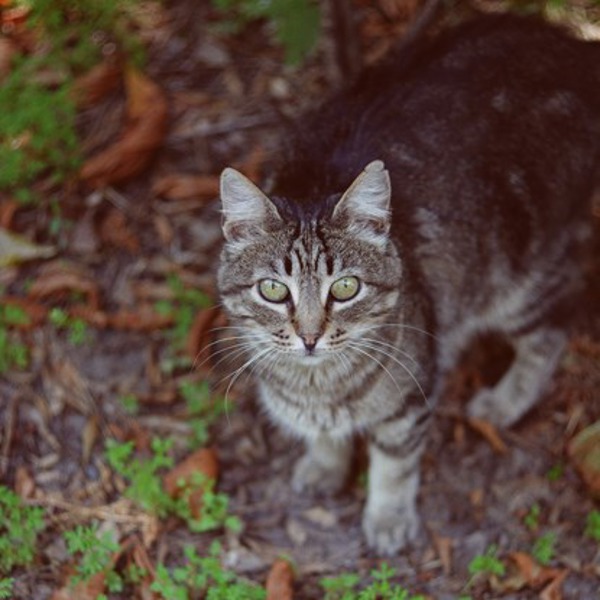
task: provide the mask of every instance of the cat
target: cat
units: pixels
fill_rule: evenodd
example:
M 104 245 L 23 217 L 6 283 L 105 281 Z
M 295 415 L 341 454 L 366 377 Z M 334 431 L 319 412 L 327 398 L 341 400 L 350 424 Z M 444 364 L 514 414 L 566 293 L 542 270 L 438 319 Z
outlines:
M 248 369 L 256 375 L 260 400 L 277 423 L 307 441 L 307 451 L 294 468 L 292 486 L 300 492 L 334 493 L 344 486 L 350 470 L 353 435 L 364 435 L 368 441 L 370 465 L 363 528 L 369 546 L 378 554 L 393 554 L 414 540 L 421 530 L 418 512 L 419 466 L 430 421 L 445 378 L 474 335 L 495 330 L 513 344 L 514 360 L 496 385 L 480 390 L 470 402 L 468 414 L 505 428 L 517 422 L 539 399 L 559 361 L 566 342 L 564 322 L 583 277 L 579 259 L 590 236 L 590 201 L 600 182 L 600 43 L 579 41 L 563 30 L 531 17 L 479 16 L 430 40 L 421 39 L 366 72 L 355 83 L 297 122 L 266 194 L 232 167 L 222 171 L 221 186 L 224 243 L 218 274 L 220 294 Z

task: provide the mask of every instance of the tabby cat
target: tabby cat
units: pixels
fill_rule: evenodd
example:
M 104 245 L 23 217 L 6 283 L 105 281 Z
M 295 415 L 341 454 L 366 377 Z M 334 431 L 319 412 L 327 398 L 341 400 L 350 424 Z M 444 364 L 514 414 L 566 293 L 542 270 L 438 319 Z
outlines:
M 218 278 L 220 293 L 246 361 L 243 366 L 256 374 L 261 401 L 275 420 L 307 441 L 307 452 L 294 468 L 293 486 L 297 491 L 336 492 L 349 474 L 353 434 L 363 434 L 369 443 L 370 471 L 363 527 L 369 545 L 378 553 L 394 553 L 412 540 L 420 529 L 416 505 L 419 483 L 419 465 L 429 421 L 445 377 L 474 333 L 499 331 L 514 347 L 514 360 L 498 383 L 477 393 L 468 407 L 469 414 L 506 428 L 517 421 L 538 401 L 566 346 L 562 320 L 583 277 L 578 258 L 589 237 L 589 204 L 600 181 L 600 44 L 576 40 L 564 31 L 532 18 L 482 15 L 429 41 L 418 41 L 382 64 L 365 72 L 354 85 L 299 121 L 266 195 L 235 169 L 224 169 L 221 180 L 224 244 Z

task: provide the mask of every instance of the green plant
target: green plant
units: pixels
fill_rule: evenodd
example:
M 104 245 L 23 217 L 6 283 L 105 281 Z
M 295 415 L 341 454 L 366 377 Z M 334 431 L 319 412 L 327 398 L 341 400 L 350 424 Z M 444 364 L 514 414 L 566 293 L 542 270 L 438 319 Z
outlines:
M 9 331 L 11 327 L 19 325 L 25 325 L 29 324 L 29 318 L 25 312 L 19 307 L 8 305 L 0 305 L 0 373 L 3 373 L 14 367 L 22 369 L 26 368 L 29 362 L 29 352 L 27 346 L 16 339 L 15 335 Z
M 547 532 L 539 537 L 534 543 L 532 550 L 532 554 L 540 564 L 545 565 L 549 564 L 553 558 L 555 553 L 555 547 L 557 539 L 557 534 L 554 532 Z
M 593 510 L 588 513 L 586 520 L 586 525 L 585 534 L 589 537 L 600 543 L 600 510 Z
M 112 555 L 120 549 L 118 543 L 114 541 L 111 532 L 107 531 L 100 535 L 97 525 L 83 526 L 79 525 L 72 530 L 63 532 L 69 554 L 77 558 L 76 571 L 72 579 L 73 584 L 88 580 L 95 575 L 103 572 L 107 574 L 107 585 L 111 591 L 119 591 L 122 587 L 122 582 L 119 575 L 111 569 Z
M 225 11 L 232 16 L 226 23 L 232 31 L 245 26 L 248 22 L 258 19 L 266 19 L 272 24 L 276 40 L 284 47 L 286 63 L 297 64 L 312 50 L 318 38 L 320 23 L 320 15 L 318 3 L 310 0 L 213 0 L 213 4 L 221 11 Z
M 533 531 L 539 528 L 539 521 L 541 514 L 541 506 L 537 503 L 532 504 L 527 513 L 524 517 L 523 521 L 527 528 Z
M 229 503 L 229 497 L 225 494 L 214 490 L 215 482 L 200 473 L 194 473 L 188 482 L 181 482 L 182 490 L 175 502 L 173 512 L 185 521 L 191 531 L 198 533 L 214 530 L 223 526 L 232 531 L 240 531 L 241 525 L 239 518 L 228 514 Z M 191 506 L 190 499 L 198 491 L 202 491 L 202 508 L 198 516 L 194 516 Z
M 192 434 L 189 439 L 190 447 L 195 448 L 206 445 L 209 439 L 209 428 L 225 411 L 225 401 L 221 398 L 215 398 L 212 396 L 209 384 L 205 381 L 198 382 L 183 382 L 179 388 L 179 393 L 185 401 L 189 418 L 189 424 L 192 430 Z
M 118 473 L 130 482 L 125 492 L 126 496 L 138 503 L 141 507 L 161 517 L 165 516 L 172 510 L 172 500 L 163 488 L 162 479 L 158 472 L 162 469 L 173 467 L 173 460 L 168 453 L 174 442 L 169 439 L 153 438 L 151 443 L 152 455 L 147 459 L 143 460 L 133 456 L 134 442 L 119 443 L 111 439 L 107 439 L 105 455 L 110 466 Z
M 14 578 L 0 578 L 0 599 L 8 599 L 12 598 L 12 590 L 14 582 Z
M 559 463 L 552 466 L 548 471 L 546 475 L 550 482 L 555 482 L 559 480 L 563 477 L 564 473 L 564 465 Z
M 0 574 L 8 574 L 14 567 L 27 565 L 33 562 L 36 554 L 37 535 L 44 529 L 43 509 L 25 506 L 19 496 L 5 486 L 0 486 Z
M 48 173 L 53 183 L 59 183 L 78 168 L 80 161 L 79 143 L 76 131 L 76 108 L 72 92 L 74 78 L 88 69 L 102 58 L 103 45 L 109 41 L 116 44 L 126 56 L 138 56 L 141 47 L 135 36 L 128 31 L 124 14 L 131 0 L 37 0 L 28 4 L 29 10 L 25 23 L 43 43 L 38 45 L 44 50 L 16 58 L 0 89 L 0 158 L 0 190 L 10 191 L 14 197 L 23 202 L 31 202 L 37 200 L 30 184 L 42 174 Z
M 180 481 L 181 490 L 176 498 L 172 498 L 164 489 L 162 477 L 159 471 L 173 466 L 173 460 L 168 454 L 174 441 L 170 439 L 153 438 L 151 443 L 152 455 L 148 458 L 143 460 L 133 456 L 134 447 L 132 442 L 118 443 L 113 440 L 107 440 L 105 455 L 110 466 L 118 473 L 130 482 L 124 494 L 145 509 L 161 517 L 171 514 L 183 519 L 193 532 L 202 532 L 224 527 L 233 530 L 239 530 L 241 526 L 239 519 L 228 514 L 229 499 L 227 495 L 214 490 L 215 482 L 199 473 L 193 474 L 189 481 Z M 199 515 L 194 515 L 191 506 L 190 498 L 201 492 L 202 508 Z
M 60 308 L 54 307 L 49 311 L 48 318 L 53 325 L 59 329 L 66 329 L 69 341 L 74 345 L 83 345 L 89 338 L 89 330 L 87 324 L 83 319 L 75 317 L 71 317 L 67 312 Z
M 189 357 L 176 356 L 183 350 L 188 335 L 197 313 L 201 309 L 207 308 L 211 305 L 211 301 L 206 294 L 195 288 L 186 286 L 178 276 L 172 275 L 168 277 L 167 282 L 173 294 L 173 300 L 161 300 L 154 305 L 158 314 L 171 316 L 173 320 L 173 325 L 167 333 L 171 345 L 169 358 L 163 365 L 163 369 L 168 372 L 172 372 L 177 367 L 188 366 L 192 363 Z
M 371 571 L 372 583 L 360 590 L 356 590 L 361 579 L 357 574 L 349 573 L 339 575 L 335 577 L 322 579 L 320 583 L 325 592 L 324 600 L 425 600 L 423 595 L 411 595 L 409 591 L 399 585 L 392 583 L 391 579 L 396 575 L 396 570 L 383 562 L 378 569 Z
M 139 411 L 139 400 L 135 394 L 127 394 L 118 398 L 122 406 L 126 413 L 130 415 L 136 415 Z
M 189 545 L 184 548 L 184 553 L 186 560 L 185 566 L 174 568 L 171 573 L 163 564 L 157 565 L 156 578 L 150 589 L 167 600 L 186 600 L 200 596 L 208 600 L 263 600 L 266 596 L 265 590 L 251 583 L 245 582 L 234 573 L 223 568 L 218 557 L 221 550 L 219 543 L 214 541 L 210 548 L 208 556 L 202 557 L 198 555 L 194 547 Z
M 504 565 L 501 560 L 497 558 L 497 545 L 491 545 L 484 554 L 476 555 L 470 562 L 468 566 L 469 573 L 474 577 L 481 574 L 490 575 L 503 576 L 506 570 Z

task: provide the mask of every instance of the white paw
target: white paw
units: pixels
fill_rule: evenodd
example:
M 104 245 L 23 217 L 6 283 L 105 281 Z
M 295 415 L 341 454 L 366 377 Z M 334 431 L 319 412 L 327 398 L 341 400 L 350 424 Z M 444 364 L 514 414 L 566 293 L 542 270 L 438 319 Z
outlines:
M 420 520 L 415 510 L 397 510 L 379 511 L 375 513 L 366 511 L 363 518 L 363 528 L 369 547 L 380 555 L 392 555 L 403 549 L 418 537 L 420 530 Z
M 300 492 L 308 492 L 318 494 L 334 494 L 342 489 L 346 480 L 346 474 L 345 469 L 323 465 L 315 461 L 306 453 L 295 465 L 292 480 L 292 486 L 295 491 Z

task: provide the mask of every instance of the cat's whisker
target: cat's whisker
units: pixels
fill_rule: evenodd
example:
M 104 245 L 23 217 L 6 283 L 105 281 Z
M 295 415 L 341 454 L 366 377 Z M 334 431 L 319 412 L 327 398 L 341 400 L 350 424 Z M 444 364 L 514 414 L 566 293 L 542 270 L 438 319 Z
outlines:
M 360 340 L 382 346 L 383 347 L 388 348 L 392 350 L 401 354 L 407 358 L 416 366 L 418 366 L 418 361 L 408 353 L 394 345 L 374 338 L 361 337 Z
M 382 323 L 378 324 L 374 324 L 367 326 L 361 327 L 359 333 L 370 331 L 374 329 L 378 329 L 386 327 L 397 327 L 421 333 L 425 335 L 430 337 L 435 340 L 439 340 L 439 336 L 438 336 L 431 332 L 419 327 L 404 323 Z
M 417 378 L 414 374 L 405 364 L 392 354 L 374 344 L 367 342 L 362 342 L 364 346 L 372 350 L 379 352 L 400 366 L 409 376 L 413 381 L 419 390 L 428 408 L 432 409 L 430 402 L 421 385 Z M 413 360 L 418 367 L 418 363 L 416 360 L 405 353 L 403 353 Z
M 204 348 L 198 353 L 191 367 L 191 370 L 195 370 L 201 367 L 206 363 L 217 356 L 224 353 L 234 351 L 240 348 L 246 348 L 251 349 L 258 345 L 257 341 L 248 340 L 240 337 L 235 338 L 226 338 L 229 340 L 233 340 L 237 339 L 242 341 L 239 343 L 227 345 L 225 348 L 209 353 L 202 361 L 198 363 L 198 360 L 205 350 Z M 213 370 L 227 356 L 226 356 L 212 365 Z

